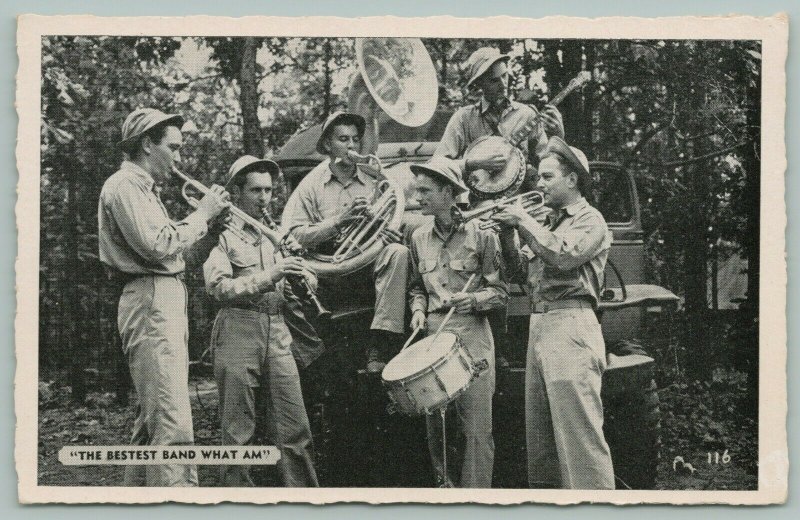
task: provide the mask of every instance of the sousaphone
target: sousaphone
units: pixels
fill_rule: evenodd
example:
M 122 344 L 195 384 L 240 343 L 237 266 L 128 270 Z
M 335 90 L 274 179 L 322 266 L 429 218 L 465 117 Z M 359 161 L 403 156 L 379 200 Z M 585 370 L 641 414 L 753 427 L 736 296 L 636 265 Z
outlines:
M 438 101 L 438 81 L 433 63 L 421 40 L 414 38 L 358 38 L 354 44 L 360 77 L 351 82 L 348 101 L 349 109 L 366 117 L 372 117 L 365 110 L 364 98 L 370 98 L 391 118 L 405 126 L 416 127 L 424 125 L 433 117 Z M 325 277 L 340 276 L 357 270 L 373 262 L 385 246 L 380 237 L 381 230 L 387 227 L 399 231 L 405 209 L 405 198 L 403 190 L 395 181 L 383 175 L 380 162 L 376 155 L 362 156 L 353 155 L 369 163 L 377 173 L 378 189 L 373 198 L 371 210 L 364 215 L 362 219 L 346 229 L 342 236 L 338 237 L 335 254 L 310 253 L 308 262 L 318 275 Z

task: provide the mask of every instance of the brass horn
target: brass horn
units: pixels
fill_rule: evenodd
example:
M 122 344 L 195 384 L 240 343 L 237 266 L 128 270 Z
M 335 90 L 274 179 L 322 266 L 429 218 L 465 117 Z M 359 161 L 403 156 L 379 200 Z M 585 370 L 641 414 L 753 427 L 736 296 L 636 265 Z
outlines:
M 272 242 L 273 246 L 285 257 L 292 256 L 303 256 L 305 251 L 290 248 L 287 243 L 288 236 L 283 236 L 280 232 L 248 214 L 243 210 L 231 204 L 228 209 L 230 215 L 234 218 L 251 226 Z M 319 318 L 326 319 L 332 314 L 323 306 L 316 293 L 308 282 L 305 277 L 291 277 L 287 279 L 298 292 L 294 293 L 307 298 L 314 307 Z M 172 171 L 184 182 L 181 192 L 185 200 L 191 207 L 196 208 L 199 202 L 197 198 L 190 194 L 188 190 L 193 189 L 203 195 L 207 194 L 210 190 L 205 185 L 183 173 L 173 166 Z M 227 228 L 241 239 L 247 241 L 247 237 L 236 228 L 228 224 Z
M 354 40 L 359 75 L 353 77 L 348 92 L 348 110 L 369 117 L 375 103 L 391 118 L 404 126 L 417 127 L 426 124 L 434 115 L 438 101 L 438 82 L 435 67 L 422 41 L 416 38 L 379 38 L 369 37 Z M 379 170 L 375 176 L 379 181 L 367 218 L 358 219 L 340 236 L 333 255 L 312 251 L 308 262 L 320 277 L 333 277 L 348 274 L 373 262 L 384 248 L 380 235 L 384 228 L 400 229 L 406 202 L 402 187 L 394 180 L 381 172 L 380 160 L 374 155 L 362 155 L 350 152 L 351 158 L 358 163 L 365 163 Z
M 509 197 L 505 197 L 497 200 L 490 204 L 487 204 L 471 210 L 462 210 L 454 205 L 451 209 L 451 214 L 455 222 L 461 224 L 465 223 L 476 218 L 482 220 L 478 227 L 481 229 L 498 229 L 499 225 L 496 221 L 492 220 L 492 216 L 502 210 L 503 206 L 519 204 L 530 214 L 541 208 L 544 204 L 544 199 L 541 192 L 535 190 Z

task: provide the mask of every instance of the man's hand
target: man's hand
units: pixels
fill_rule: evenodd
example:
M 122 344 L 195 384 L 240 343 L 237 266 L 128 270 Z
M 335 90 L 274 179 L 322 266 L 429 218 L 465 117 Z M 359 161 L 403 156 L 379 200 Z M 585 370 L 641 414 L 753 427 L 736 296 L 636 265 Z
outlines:
M 385 244 L 397 243 L 401 243 L 403 240 L 403 236 L 402 232 L 387 227 L 382 230 L 380 237 Z
M 501 228 L 517 228 L 520 222 L 525 218 L 529 217 L 528 213 L 520 203 L 515 204 L 503 205 L 501 210 L 491 216 L 491 219 L 497 222 L 501 225 Z
M 562 115 L 556 107 L 548 104 L 544 108 L 541 112 L 543 126 L 548 137 L 556 136 L 563 139 L 565 134 L 564 132 L 563 119 Z
M 303 276 L 306 270 L 305 261 L 299 257 L 288 257 L 286 258 L 281 258 L 276 260 L 271 277 L 273 284 L 277 284 L 280 280 L 289 275 L 299 276 Z
M 336 222 L 337 228 L 341 228 L 368 213 L 369 208 L 369 204 L 366 198 L 362 197 L 356 197 L 353 201 L 350 207 L 343 213 L 337 217 Z
M 283 246 L 288 253 L 294 255 L 304 250 L 303 246 L 301 245 L 293 235 L 287 234 L 283 240 Z
M 303 276 L 311 290 L 312 291 L 316 291 L 318 286 L 318 279 L 315 273 L 311 267 L 304 263 Z
M 413 330 L 419 329 L 422 330 L 426 329 L 427 325 L 426 315 L 423 311 L 415 310 L 411 318 L 410 325 Z
M 230 206 L 230 194 L 221 186 L 215 184 L 210 187 L 209 191 L 198 203 L 197 211 L 204 216 L 206 221 L 208 221 L 215 217 Z
M 508 159 L 504 153 L 496 152 L 487 152 L 486 156 L 468 159 L 465 164 L 465 167 L 468 172 L 479 170 L 485 170 L 493 172 L 502 169 L 505 165 Z
M 454 308 L 457 313 L 462 314 L 468 314 L 474 310 L 475 300 L 473 293 L 458 292 L 451 297 L 449 301 L 450 306 Z

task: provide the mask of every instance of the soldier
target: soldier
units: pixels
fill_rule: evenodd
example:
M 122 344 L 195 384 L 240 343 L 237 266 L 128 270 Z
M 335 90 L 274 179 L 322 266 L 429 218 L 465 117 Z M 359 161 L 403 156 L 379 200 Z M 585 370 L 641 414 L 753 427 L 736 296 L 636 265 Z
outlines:
M 304 487 L 319 486 L 313 462 L 312 437 L 302 395 L 298 371 L 291 349 L 292 338 L 282 316 L 286 302 L 282 294 L 286 276 L 303 276 L 314 287 L 316 278 L 300 257 L 277 257 L 273 243 L 250 225 L 233 218 L 204 264 L 204 274 L 208 293 L 223 305 L 217 316 L 212 334 L 214 353 L 214 371 L 218 386 L 223 445 L 254 445 L 259 426 L 266 426 L 269 442 L 276 444 L 282 454 L 278 464 L 285 486 Z M 244 156 L 233 163 L 228 174 L 227 188 L 232 193 L 235 205 L 250 216 L 266 224 L 264 216 L 272 196 L 272 177 L 279 174 L 279 166 L 273 161 Z M 222 485 L 237 487 L 254 485 L 249 466 L 222 466 Z M 259 425 L 259 418 L 265 418 L 266 424 Z
M 133 383 L 139 399 L 132 440 L 133 445 L 184 445 L 193 443 L 193 429 L 188 390 L 188 327 L 186 289 L 181 278 L 184 270 L 183 252 L 208 232 L 208 222 L 227 207 L 228 194 L 219 186 L 213 186 L 192 214 L 178 222 L 171 220 L 159 196 L 160 185 L 169 181 L 175 163 L 180 161 L 182 117 L 144 107 L 133 112 L 123 122 L 121 146 L 127 157 L 117 172 L 107 179 L 101 191 L 98 212 L 99 259 L 110 268 L 120 288 L 117 322 Z M 192 465 L 126 466 L 125 486 L 197 486 L 197 468 Z
M 460 433 L 459 458 L 463 460 L 460 470 L 460 480 L 444 474 L 441 440 L 441 425 L 439 417 L 427 416 L 429 448 L 434 466 L 444 485 L 450 486 L 453 481 L 466 488 L 491 488 L 495 444 L 492 435 L 492 398 L 495 382 L 494 341 L 485 312 L 504 306 L 507 300 L 507 287 L 500 277 L 500 251 L 496 236 L 492 231 L 479 229 L 475 220 L 461 226 L 454 222 L 450 211 L 458 195 L 468 190 L 461 181 L 457 163 L 445 158 L 435 158 L 423 165 L 411 165 L 412 172 L 416 175 L 416 192 L 423 215 L 433 215 L 434 220 L 416 229 L 412 236 L 412 260 L 414 268 L 410 292 L 411 327 L 436 330 L 451 307 L 455 307 L 455 313 L 444 329 L 456 333 L 475 360 L 487 359 L 488 367 L 454 402 Z M 480 273 L 469 288 L 464 285 L 473 273 Z
M 366 123 L 364 118 L 353 113 L 336 112 L 325 120 L 316 150 L 329 157 L 309 172 L 291 195 L 283 214 L 283 228 L 292 234 L 303 247 L 310 251 L 318 250 L 336 238 L 340 231 L 368 210 L 369 200 L 375 192 L 377 180 L 363 171 L 349 155 L 349 151 L 361 152 Z M 367 354 L 367 372 L 378 375 L 385 365 L 390 350 L 398 344 L 405 325 L 405 293 L 407 281 L 409 256 L 408 248 L 400 243 L 403 235 L 389 228 L 383 230 L 382 237 L 386 245 L 373 264 L 361 270 L 338 277 L 321 279 L 319 293 L 326 305 L 338 301 L 351 301 L 359 296 L 358 292 L 370 292 L 374 286 L 374 317 L 371 324 L 371 338 Z
M 518 205 L 507 206 L 491 218 L 505 226 L 517 229 L 521 239 L 543 263 L 539 294 L 541 301 L 536 312 L 531 316 L 526 375 L 526 419 L 529 485 L 534 488 L 614 489 L 614 478 L 610 452 L 603 433 L 603 409 L 601 401 L 601 379 L 606 363 L 604 339 L 596 314 L 605 266 L 613 239 L 603 216 L 584 199 L 591 182 L 588 162 L 582 151 L 567 145 L 560 137 L 551 137 L 540 164 L 538 188 L 543 192 L 545 205 L 552 210 L 543 225 Z M 504 256 L 513 258 L 518 252 L 507 234 L 503 240 Z M 508 267 L 525 265 L 512 259 Z
M 473 52 L 464 65 L 470 74 L 466 86 L 480 90 L 482 94 L 479 101 L 458 109 L 450 119 L 434 155 L 444 156 L 456 160 L 465 179 L 472 171 L 480 169 L 494 171 L 503 167 L 508 158 L 499 153 L 467 161 L 464 157 L 467 147 L 481 136 L 499 135 L 507 138 L 524 127 L 538 113 L 536 109 L 508 98 L 508 62 L 511 57 L 492 47 L 484 47 Z M 545 149 L 548 135 L 564 137 L 562 115 L 555 107 L 548 105 L 542 113 L 544 125 L 535 129 L 522 148 L 523 155 L 534 160 L 534 166 L 538 161 L 538 155 Z

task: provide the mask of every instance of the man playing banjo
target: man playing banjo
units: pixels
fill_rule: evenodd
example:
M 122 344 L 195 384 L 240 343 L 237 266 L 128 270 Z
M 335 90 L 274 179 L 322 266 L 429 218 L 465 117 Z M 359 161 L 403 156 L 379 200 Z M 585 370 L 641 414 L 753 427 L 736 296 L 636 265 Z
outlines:
M 416 194 L 423 215 L 433 215 L 434 220 L 416 229 L 412 236 L 413 273 L 410 291 L 411 325 L 413 329 L 437 330 L 449 309 L 454 308 L 455 312 L 445 328 L 458 336 L 469 353 L 476 360 L 486 359 L 487 369 L 453 401 L 459 425 L 460 480 L 445 474 L 441 441 L 442 435 L 440 419 L 434 415 L 427 415 L 428 441 L 434 468 L 446 487 L 456 480 L 464 488 L 491 488 L 495 444 L 492 435 L 492 398 L 495 382 L 494 341 L 485 311 L 505 306 L 508 297 L 506 284 L 500 279 L 500 253 L 498 239 L 493 231 L 479 229 L 476 220 L 460 226 L 451 217 L 451 208 L 460 194 L 468 190 L 461 180 L 458 165 L 448 158 L 436 157 L 424 165 L 410 165 L 416 177 Z
M 450 119 L 434 155 L 445 156 L 457 161 L 465 179 L 475 170 L 499 171 L 504 167 L 509 157 L 499 151 L 477 157 L 466 158 L 465 153 L 470 145 L 481 137 L 495 135 L 511 138 L 539 113 L 536 109 L 508 98 L 509 73 L 507 64 L 511 56 L 499 52 L 496 48 L 484 47 L 474 51 L 465 63 L 469 76 L 466 87 L 479 89 L 482 93 L 481 99 L 476 103 L 458 109 Z M 543 125 L 537 125 L 525 141 L 528 146 L 521 146 L 522 153 L 529 160 L 543 151 L 546 145 L 548 136 L 564 136 L 562 117 L 557 108 L 548 104 L 541 114 Z
M 283 213 L 282 225 L 306 250 L 315 251 L 332 241 L 351 223 L 369 213 L 369 201 L 375 193 L 378 180 L 363 171 L 349 152 L 361 153 L 366 124 L 362 116 L 353 113 L 337 112 L 330 115 L 323 125 L 321 135 L 317 143 L 317 151 L 329 157 L 306 175 L 292 194 Z M 405 295 L 408 273 L 409 252 L 407 247 L 401 244 L 402 234 L 388 227 L 382 231 L 381 239 L 386 243 L 373 263 L 352 273 L 345 273 L 334 278 L 321 278 L 319 292 L 324 303 L 352 300 L 359 290 L 371 292 L 372 288 L 364 285 L 365 280 L 375 288 L 374 317 L 371 324 L 371 338 L 367 353 L 367 372 L 378 375 L 383 368 L 391 349 L 398 345 L 405 326 Z
M 601 213 L 591 206 L 584 197 L 591 183 L 588 161 L 582 151 L 567 145 L 560 137 L 551 137 L 540 164 L 538 187 L 544 195 L 544 204 L 552 210 L 544 225 L 518 205 L 509 205 L 491 218 L 507 228 L 501 232 L 503 253 L 510 271 L 526 266 L 515 243 L 513 229 L 517 230 L 520 238 L 544 264 L 539 289 L 540 304 L 531 318 L 526 373 L 526 420 L 529 485 L 534 488 L 614 489 L 614 477 L 610 452 L 603 433 L 603 409 L 600 396 L 602 375 L 606 365 L 605 345 L 596 314 L 604 271 L 612 241 L 612 236 Z

